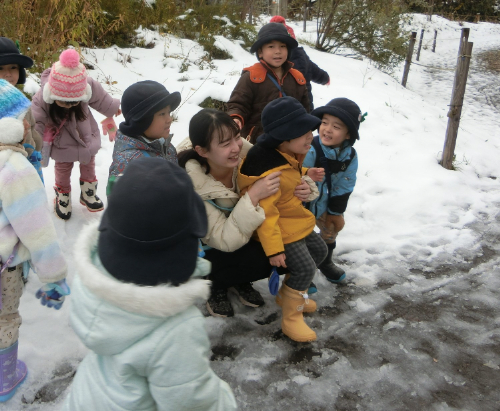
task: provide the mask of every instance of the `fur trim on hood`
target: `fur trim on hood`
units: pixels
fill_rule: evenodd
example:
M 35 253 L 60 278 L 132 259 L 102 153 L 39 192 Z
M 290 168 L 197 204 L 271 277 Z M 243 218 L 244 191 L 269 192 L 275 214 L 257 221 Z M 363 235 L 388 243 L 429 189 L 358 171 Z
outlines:
M 167 317 L 175 315 L 185 310 L 199 300 L 205 300 L 209 297 L 211 281 L 193 278 L 177 287 L 171 285 L 143 286 L 119 281 L 96 266 L 93 260 L 93 255 L 97 252 L 98 230 L 99 222 L 95 222 L 84 228 L 75 245 L 75 259 L 77 263 L 78 273 L 82 283 L 87 289 L 98 297 L 128 312 L 158 317 Z M 194 275 L 200 275 L 195 271 Z

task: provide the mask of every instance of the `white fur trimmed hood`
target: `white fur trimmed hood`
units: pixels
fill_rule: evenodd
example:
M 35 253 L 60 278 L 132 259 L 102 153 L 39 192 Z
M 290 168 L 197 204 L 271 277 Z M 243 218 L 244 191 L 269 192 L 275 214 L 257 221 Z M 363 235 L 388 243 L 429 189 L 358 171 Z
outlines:
M 198 300 L 208 298 L 210 291 L 210 281 L 197 278 L 192 278 L 187 282 L 176 287 L 171 285 L 147 286 L 141 286 L 130 283 L 124 283 L 101 271 L 91 259 L 96 250 L 99 233 L 98 229 L 99 221 L 85 227 L 76 243 L 75 250 L 75 255 L 78 268 L 78 275 L 81 282 L 86 288 L 98 298 L 126 311 L 142 315 L 160 317 L 168 317 L 178 314 L 194 304 Z M 199 273 L 195 271 L 194 275 L 208 274 L 210 263 L 204 259 L 202 271 L 206 273 Z
M 15 144 L 20 143 L 23 139 L 24 132 L 24 128 L 23 121 L 15 118 L 9 117 L 5 117 L 0 119 L 0 143 L 5 144 Z

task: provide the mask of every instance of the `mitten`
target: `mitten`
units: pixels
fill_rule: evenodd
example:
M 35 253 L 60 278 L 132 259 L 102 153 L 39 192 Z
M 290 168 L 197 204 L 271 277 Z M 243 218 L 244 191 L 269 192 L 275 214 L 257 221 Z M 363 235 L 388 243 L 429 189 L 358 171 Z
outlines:
M 70 289 L 65 280 L 65 279 L 52 283 L 48 283 L 41 287 L 36 293 L 36 298 L 40 299 L 41 304 L 45 306 L 59 310 L 64 302 L 66 296 L 70 294 Z
M 276 269 L 276 267 L 273 267 L 271 274 L 268 280 L 268 285 L 270 293 L 274 296 L 278 294 L 279 286 L 279 275 Z
M 112 116 L 101 121 L 102 126 L 103 134 L 109 136 L 109 142 L 114 142 L 117 130 L 117 128 L 116 124 Z

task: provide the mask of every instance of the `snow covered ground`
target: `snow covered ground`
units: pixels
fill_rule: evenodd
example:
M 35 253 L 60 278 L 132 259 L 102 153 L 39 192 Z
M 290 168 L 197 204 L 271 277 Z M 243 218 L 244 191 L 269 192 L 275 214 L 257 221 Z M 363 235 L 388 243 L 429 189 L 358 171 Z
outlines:
M 360 166 L 357 184 L 345 214 L 346 226 L 338 239 L 336 259 L 347 272 L 347 285 L 334 287 L 318 274 L 315 279 L 320 291 L 315 296 L 320 309 L 306 320 L 318 334 L 318 341 L 310 344 L 296 344 L 280 334 L 280 313 L 263 281 L 255 284 L 267 301 L 262 309 L 243 307 L 234 299 L 235 317 L 226 320 L 207 317 L 206 324 L 213 347 L 213 369 L 231 385 L 242 410 L 280 410 L 286 407 L 302 410 L 500 410 L 500 266 L 499 161 L 500 149 L 499 112 L 492 102 L 499 93 L 498 74 L 481 71 L 473 57 L 481 51 L 499 48 L 500 26 L 486 23 L 464 25 L 471 28 L 469 40 L 474 42 L 472 65 L 456 149 L 456 171 L 448 171 L 440 166 L 461 26 L 435 16 L 431 22 L 416 14 L 411 28 L 427 30 L 419 65 L 412 65 L 406 90 L 400 84 L 402 65 L 393 78 L 377 70 L 368 62 L 322 53 L 305 46 L 310 58 L 330 73 L 331 86 L 312 85 L 316 107 L 335 97 L 349 97 L 369 114 L 360 129 L 361 140 L 356 143 Z M 203 53 L 197 43 L 143 30 L 140 34 L 155 42 L 155 48 L 86 50 L 84 56 L 96 69 L 89 72 L 117 98 L 135 81 L 150 79 L 164 83 L 169 91 L 181 91 L 183 100 L 172 128 L 175 144 L 187 136 L 188 122 L 206 97 L 227 101 L 242 69 L 254 63 L 255 57 L 227 38 L 218 38 L 219 45 L 233 56 L 231 60 L 215 61 L 212 69 L 200 59 Z M 72 296 L 59 312 L 42 307 L 33 295 L 41 284 L 33 274 L 21 301 L 20 356 L 31 370 L 27 380 L 10 402 L 0 405 L 0 410 L 53 410 L 59 408 L 78 363 L 87 351 L 73 333 L 67 320 Z M 72 219 L 66 223 L 53 217 L 70 265 L 69 284 L 74 274 L 73 245 L 82 225 L 100 218 L 88 212 L 74 198 Z M 113 146 L 105 136 L 96 163 L 100 197 L 105 199 L 105 187 Z M 302 23 L 291 24 L 299 40 L 314 40 L 315 23 L 310 22 L 307 33 L 302 33 Z M 44 173 L 50 206 L 53 196 L 54 170 L 49 166 Z M 434 29 L 439 30 L 436 54 L 430 51 Z M 77 190 L 79 173 L 73 172 L 72 185 Z M 37 89 L 32 81 L 27 88 Z

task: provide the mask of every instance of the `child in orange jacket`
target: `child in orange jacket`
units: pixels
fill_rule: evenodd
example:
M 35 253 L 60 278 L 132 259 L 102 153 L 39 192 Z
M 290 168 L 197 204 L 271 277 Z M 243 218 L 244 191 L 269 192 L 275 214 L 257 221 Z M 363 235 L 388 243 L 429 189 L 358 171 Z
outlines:
M 281 97 L 288 96 L 296 98 L 309 113 L 310 105 L 306 85 L 306 80 L 303 74 L 293 68 L 293 63 L 288 61 L 291 51 L 298 46 L 297 41 L 289 35 L 284 25 L 277 23 L 270 23 L 265 25 L 260 29 L 257 40 L 249 50 L 257 55 L 259 62 L 250 67 L 244 68 L 241 76 L 232 93 L 228 102 L 228 112 L 241 129 L 241 135 L 254 144 L 258 135 L 262 134 L 261 114 L 265 106 L 270 102 Z
M 282 328 L 284 334 L 296 341 L 303 342 L 316 340 L 316 334 L 304 323 L 303 312 L 312 312 L 316 310 L 316 303 L 308 298 L 307 290 L 319 264 L 323 261 L 327 253 L 327 247 L 323 240 L 314 232 L 315 216 L 303 206 L 300 200 L 294 196 L 294 190 L 305 174 L 316 181 L 324 172 L 323 168 L 302 169 L 302 162 L 310 148 L 313 136 L 311 131 L 316 129 L 321 122 L 318 118 L 308 114 L 303 106 L 293 97 L 285 97 L 273 101 L 266 106 L 262 114 L 264 133 L 257 139 L 257 143 L 248 153 L 240 168 L 238 175 L 238 185 L 243 195 L 256 180 L 276 171 L 281 171 L 280 188 L 277 193 L 261 200 L 259 204 L 265 211 L 266 219 L 257 230 L 258 237 L 272 266 L 287 267 L 290 275 L 284 281 L 277 297 L 277 303 L 283 307 Z

